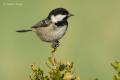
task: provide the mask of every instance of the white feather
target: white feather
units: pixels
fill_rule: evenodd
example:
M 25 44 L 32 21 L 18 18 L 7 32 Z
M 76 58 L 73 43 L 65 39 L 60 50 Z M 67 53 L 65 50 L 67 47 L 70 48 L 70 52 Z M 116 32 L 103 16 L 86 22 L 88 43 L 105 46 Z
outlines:
M 66 16 L 67 15 L 62 15 L 61 14 L 54 16 L 53 14 L 51 17 L 51 21 L 55 23 L 59 22 L 57 21 L 62 21 Z

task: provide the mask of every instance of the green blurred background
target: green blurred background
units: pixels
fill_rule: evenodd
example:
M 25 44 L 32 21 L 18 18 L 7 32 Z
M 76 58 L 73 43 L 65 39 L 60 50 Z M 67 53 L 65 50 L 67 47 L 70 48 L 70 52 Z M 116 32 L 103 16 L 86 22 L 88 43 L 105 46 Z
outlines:
M 73 13 L 75 16 L 70 18 L 69 21 L 69 27 L 67 33 L 61 41 L 61 44 L 57 51 L 57 55 L 58 59 L 67 60 L 73 61 L 75 66 L 74 67 L 75 73 L 81 76 L 81 80 L 87 80 L 91 78 L 98 78 L 101 80 L 111 80 L 113 72 L 113 70 L 110 64 L 112 61 L 120 59 L 120 0 L 0 0 L 0 80 L 27 80 L 29 79 L 29 75 L 31 72 L 30 64 L 34 63 L 38 64 L 45 70 L 46 68 L 45 63 L 47 60 L 48 56 L 50 56 L 50 44 L 40 41 L 37 37 L 33 32 L 21 34 L 14 32 L 17 30 L 31 27 L 32 25 L 46 17 L 51 10 L 58 7 L 63 7 L 69 10 L 69 12 Z

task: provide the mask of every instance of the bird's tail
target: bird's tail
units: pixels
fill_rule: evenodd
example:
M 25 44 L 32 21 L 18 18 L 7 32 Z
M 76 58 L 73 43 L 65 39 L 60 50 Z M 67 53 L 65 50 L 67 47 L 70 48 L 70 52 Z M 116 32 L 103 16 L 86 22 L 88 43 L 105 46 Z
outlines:
M 15 32 L 22 32 L 20 33 L 24 32 L 28 32 L 33 30 L 29 29 L 27 30 L 18 30 Z

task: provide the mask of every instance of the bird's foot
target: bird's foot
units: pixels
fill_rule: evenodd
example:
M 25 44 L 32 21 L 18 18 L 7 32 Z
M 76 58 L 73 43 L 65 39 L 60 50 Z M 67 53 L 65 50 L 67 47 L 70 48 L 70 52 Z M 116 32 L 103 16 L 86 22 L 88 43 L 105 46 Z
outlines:
M 54 54 L 57 48 L 58 46 L 59 48 L 59 41 L 54 41 L 51 46 L 52 48 L 52 52 L 51 50 L 52 54 Z

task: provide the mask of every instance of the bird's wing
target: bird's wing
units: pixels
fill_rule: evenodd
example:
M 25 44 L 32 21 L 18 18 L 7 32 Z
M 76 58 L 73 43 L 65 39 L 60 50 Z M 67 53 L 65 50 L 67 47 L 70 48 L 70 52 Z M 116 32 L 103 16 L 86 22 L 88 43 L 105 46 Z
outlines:
M 48 27 L 50 25 L 51 21 L 47 19 L 43 19 L 45 20 L 40 21 L 31 27 L 31 28 L 35 28 L 44 27 Z

